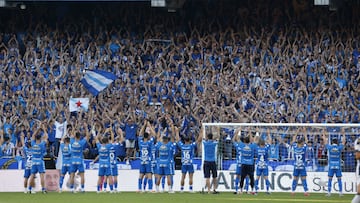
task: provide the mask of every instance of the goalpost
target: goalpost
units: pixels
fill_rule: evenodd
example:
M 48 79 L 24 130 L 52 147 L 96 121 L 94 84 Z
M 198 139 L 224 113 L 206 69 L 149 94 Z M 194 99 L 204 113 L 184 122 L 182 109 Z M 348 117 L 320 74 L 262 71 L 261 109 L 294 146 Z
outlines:
M 307 175 L 309 186 L 309 192 L 327 192 L 328 168 L 328 153 L 325 148 L 325 144 L 331 144 L 332 140 L 337 139 L 340 145 L 344 139 L 345 144 L 342 153 L 341 165 L 343 174 L 343 193 L 356 193 L 356 188 L 355 171 L 356 165 L 354 147 L 353 149 L 355 139 L 360 136 L 360 124 L 341 123 L 203 123 L 203 138 L 205 139 L 207 134 L 212 133 L 218 141 L 217 159 L 216 163 L 219 171 L 219 182 L 218 191 L 232 191 L 234 188 L 234 181 L 236 165 L 236 153 L 233 144 L 235 141 L 234 137 L 239 137 L 239 139 L 246 136 L 256 137 L 257 136 L 265 141 L 269 146 L 269 179 L 271 183 L 271 190 L 275 192 L 289 192 L 291 187 L 291 183 L 294 159 L 292 154 L 293 144 L 297 139 L 306 137 L 307 144 L 306 163 Z M 334 177 L 333 184 L 333 190 L 335 193 L 338 189 L 336 177 Z M 261 179 L 260 190 L 264 188 L 264 181 Z M 201 151 L 202 163 L 204 158 L 203 151 Z M 301 191 L 300 186 L 296 189 Z M 324 143 L 326 139 L 329 143 Z M 237 129 L 237 134 L 234 133 Z

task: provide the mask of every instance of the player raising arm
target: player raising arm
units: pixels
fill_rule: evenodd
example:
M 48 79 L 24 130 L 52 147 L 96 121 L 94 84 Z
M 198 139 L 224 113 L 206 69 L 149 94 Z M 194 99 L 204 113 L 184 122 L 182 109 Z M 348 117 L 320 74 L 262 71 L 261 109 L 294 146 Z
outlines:
M 175 129 L 177 145 L 181 151 L 181 161 L 182 165 L 181 170 L 182 174 L 181 179 L 181 186 L 180 188 L 182 193 L 184 191 L 184 187 L 186 175 L 188 172 L 189 182 L 189 190 L 192 194 L 193 192 L 193 180 L 194 168 L 193 164 L 194 152 L 197 145 L 197 143 L 191 141 L 191 137 L 188 136 L 184 137 L 184 141 L 183 143 L 180 139 L 179 132 L 178 128 Z
M 32 154 L 31 149 L 32 151 L 31 144 L 31 140 L 29 140 L 25 143 L 24 135 L 21 135 L 20 139 L 23 147 L 25 159 L 26 159 L 24 173 L 24 193 L 27 193 L 28 191 L 28 185 L 32 185 L 30 186 L 34 187 L 34 182 L 29 183 L 29 178 L 31 174 L 32 160 Z
M 112 146 L 111 141 L 112 143 L 113 137 L 113 133 L 111 133 L 111 137 L 109 140 L 109 137 L 105 135 L 110 132 L 112 130 L 110 126 L 109 128 L 108 128 L 104 131 L 104 135 L 103 136 L 99 134 L 97 135 L 96 139 L 96 143 L 99 155 L 96 158 L 93 162 L 99 161 L 98 176 L 97 193 L 100 193 L 100 190 L 104 179 L 105 177 L 105 181 L 109 180 L 110 193 L 113 193 L 113 183 L 112 179 L 109 179 L 110 175 L 111 175 L 110 166 L 110 149 Z
M 63 192 L 62 191 L 62 187 L 65 175 L 66 175 L 67 172 L 70 176 L 71 172 L 70 170 L 71 164 L 71 158 L 70 141 L 70 137 L 64 136 L 61 138 L 60 145 L 60 149 L 62 153 L 62 162 L 60 178 L 59 185 L 59 193 Z
M 157 143 L 155 146 L 156 147 L 157 163 L 157 174 L 156 191 L 159 192 L 159 187 L 161 180 L 161 178 L 166 177 L 169 189 L 168 193 L 173 193 L 173 191 L 171 185 L 171 179 L 170 174 L 171 176 L 170 165 L 170 159 L 172 158 L 173 148 L 173 143 L 169 140 L 172 139 L 168 136 L 163 135 L 162 137 L 162 141 Z
M 211 186 L 213 186 L 213 192 L 212 190 L 213 195 L 219 193 L 216 191 L 218 183 L 217 178 L 218 174 L 217 174 L 216 153 L 218 145 L 218 141 L 214 138 L 214 134 L 210 133 L 206 135 L 206 140 L 203 140 L 202 135 L 203 137 L 203 130 L 204 132 L 203 126 L 202 126 L 199 133 L 197 141 L 200 142 L 202 141 L 203 146 L 202 148 L 204 151 L 204 163 L 203 167 L 204 177 L 206 181 L 206 185 L 209 195 L 211 192 Z M 210 184 L 210 173 L 212 176 L 212 184 Z
M 268 173 L 269 175 L 268 166 L 269 150 L 272 139 L 269 131 L 271 129 L 267 129 L 267 143 L 265 143 L 265 140 L 261 139 L 259 140 L 258 145 L 256 152 L 257 157 L 256 164 L 256 172 L 255 189 L 257 194 L 259 188 L 258 186 L 260 177 L 263 176 L 264 180 L 265 178 L 266 190 L 266 194 L 270 194 L 269 190 L 270 184 L 270 183 L 268 179 Z
M 295 145 L 295 141 L 294 144 L 293 148 L 294 158 L 294 169 L 293 174 L 292 191 L 291 195 L 295 195 L 295 191 L 298 183 L 299 175 L 301 178 L 302 184 L 304 188 L 304 196 L 309 196 L 306 178 L 307 176 L 305 163 L 306 157 L 306 150 L 307 152 L 305 141 L 307 144 L 307 137 L 305 132 L 302 137 L 298 137 L 298 139 Z M 298 136 L 298 132 L 294 137 L 294 139 Z
M 258 140 L 259 136 L 256 136 L 254 141 L 252 136 L 249 131 L 248 134 L 239 145 L 241 149 L 241 170 L 240 189 L 240 193 L 242 193 L 242 189 L 244 185 L 244 181 L 247 176 L 249 177 L 250 181 L 250 185 L 252 189 L 252 194 L 255 194 L 254 189 L 254 169 L 255 171 L 254 164 L 255 152 L 257 147 L 256 143 Z
M 328 161 L 329 165 L 328 174 L 328 192 L 326 196 L 331 196 L 332 179 L 335 174 L 338 180 L 339 190 L 339 195 L 343 197 L 342 190 L 343 186 L 341 176 L 342 178 L 341 159 L 342 151 L 346 142 L 344 129 L 342 129 L 342 141 L 339 145 L 337 138 L 333 138 L 331 141 L 331 146 L 328 142 L 328 137 L 324 129 L 324 133 L 322 134 L 322 138 L 323 138 L 326 144 L 326 148 L 328 151 Z
M 75 136 L 73 132 L 70 140 L 71 160 L 71 165 L 70 169 L 71 173 L 70 178 L 70 188 L 71 192 L 75 192 L 74 185 L 75 173 L 78 172 L 80 176 L 81 180 L 81 192 L 84 192 L 85 182 L 84 175 L 85 169 L 84 171 L 83 151 L 85 144 L 86 146 L 87 141 L 89 138 L 88 126 L 86 124 L 84 128 L 85 130 L 85 137 L 82 138 L 81 134 L 78 130 L 75 134 Z
M 41 123 L 39 128 L 35 131 L 32 137 L 31 145 L 32 147 L 31 154 L 32 152 L 32 160 L 31 175 L 29 179 L 30 183 L 34 182 L 35 175 L 36 173 L 40 173 L 40 179 L 43 193 L 47 193 L 46 189 L 45 188 L 44 176 L 45 170 L 45 166 L 43 158 L 46 151 L 46 147 L 48 135 L 47 136 L 46 126 L 42 123 Z M 30 184 L 28 188 L 29 193 L 35 193 L 32 189 L 32 185 Z
M 140 155 L 139 154 L 141 164 L 140 167 L 139 171 L 138 188 L 138 192 L 145 192 L 147 182 L 149 186 L 149 191 L 152 191 L 153 181 L 152 183 L 151 170 L 151 160 L 152 162 L 151 149 L 153 145 L 154 141 L 154 140 L 150 133 L 151 132 L 145 131 L 145 129 L 149 129 L 150 125 L 148 121 L 146 120 L 143 125 L 140 131 L 140 133 L 138 139 Z M 142 184 L 144 180 L 144 187 L 142 187 Z

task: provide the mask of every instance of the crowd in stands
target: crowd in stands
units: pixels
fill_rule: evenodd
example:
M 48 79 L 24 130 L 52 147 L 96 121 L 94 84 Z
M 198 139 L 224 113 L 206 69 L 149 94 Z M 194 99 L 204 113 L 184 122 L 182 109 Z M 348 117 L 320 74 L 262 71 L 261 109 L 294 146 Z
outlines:
M 324 123 L 358 123 L 360 110 L 359 71 L 360 44 L 359 35 L 360 28 L 358 6 L 339 8 L 337 12 L 330 12 L 327 7 L 314 7 L 311 1 L 187 1 L 182 9 L 172 13 L 137 3 L 105 4 L 71 4 L 50 6 L 34 5 L 23 11 L 5 11 L 0 13 L 0 110 L 2 131 L 3 155 L 16 155 L 20 150 L 14 150 L 9 154 L 8 145 L 21 149 L 20 136 L 30 137 L 35 128 L 43 121 L 48 122 L 49 149 L 56 157 L 58 141 L 55 137 L 55 123 L 67 122 L 68 127 L 76 128 L 82 133 L 94 126 L 95 131 L 112 127 L 115 132 L 121 127 L 126 132 L 126 127 L 133 126 L 138 130 L 146 118 L 158 129 L 167 125 L 165 115 L 181 130 L 181 136 L 197 136 L 201 122 L 207 122 Z M 119 78 L 109 87 L 94 98 L 82 85 L 80 80 L 87 69 L 99 69 L 113 72 Z M 86 112 L 70 113 L 68 109 L 69 97 L 90 97 L 90 110 Z M 86 158 L 94 158 L 96 153 L 94 140 L 89 140 Z M 351 151 L 356 132 L 351 132 L 348 138 L 348 146 L 345 151 Z M 315 137 L 311 142 L 318 146 L 321 141 Z

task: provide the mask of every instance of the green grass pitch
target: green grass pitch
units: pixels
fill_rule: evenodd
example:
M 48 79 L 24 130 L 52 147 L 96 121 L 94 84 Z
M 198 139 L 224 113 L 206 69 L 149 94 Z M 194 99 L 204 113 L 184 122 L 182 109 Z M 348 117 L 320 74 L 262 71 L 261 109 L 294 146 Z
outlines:
M 78 193 L 74 194 L 66 192 L 60 194 L 55 192 L 50 192 L 47 194 L 38 193 L 34 194 L 14 193 L 0 193 L 0 203 L 77 203 L 152 203 L 214 203 L 237 202 L 266 203 L 290 202 L 303 203 L 312 203 L 310 202 L 319 203 L 341 203 L 350 202 L 354 195 L 345 195 L 339 198 L 338 194 L 334 194 L 330 197 L 325 197 L 324 193 L 318 194 L 312 193 L 309 197 L 304 197 L 302 193 L 296 193 L 295 196 L 291 196 L 290 193 L 272 193 L 270 196 L 260 192 L 257 196 L 245 194 L 239 195 L 234 195 L 233 193 L 223 192 L 219 194 L 183 193 L 167 194 L 169 193 L 145 193 L 123 192 L 115 194 L 103 193 L 98 194 L 94 192 Z

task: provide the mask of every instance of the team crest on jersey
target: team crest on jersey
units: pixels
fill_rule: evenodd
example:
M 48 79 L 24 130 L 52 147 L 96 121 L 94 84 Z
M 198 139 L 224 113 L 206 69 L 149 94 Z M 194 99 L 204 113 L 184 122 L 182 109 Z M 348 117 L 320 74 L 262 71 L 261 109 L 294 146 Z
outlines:
M 250 150 L 250 147 L 249 146 L 245 146 L 244 149 L 245 150 Z
M 162 150 L 166 150 L 168 148 L 164 145 L 163 145 L 159 148 Z
M 340 151 L 336 148 L 332 148 L 331 151 L 332 152 L 338 152 Z

